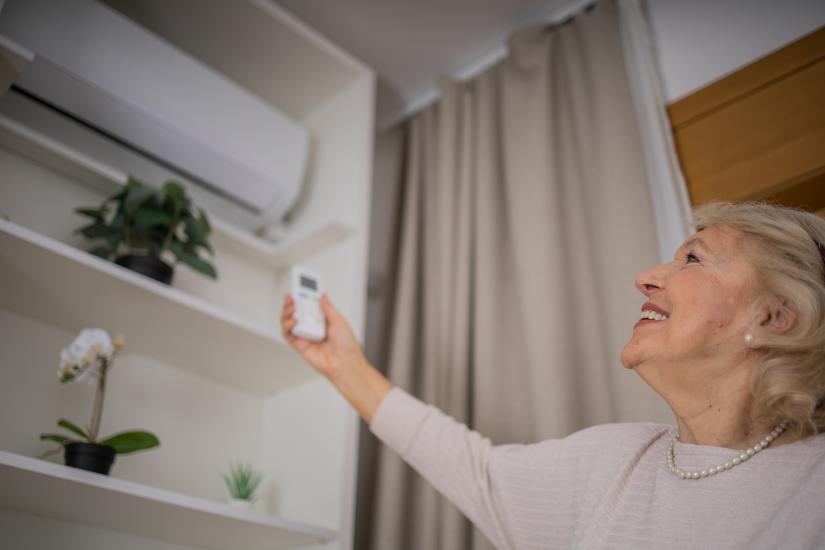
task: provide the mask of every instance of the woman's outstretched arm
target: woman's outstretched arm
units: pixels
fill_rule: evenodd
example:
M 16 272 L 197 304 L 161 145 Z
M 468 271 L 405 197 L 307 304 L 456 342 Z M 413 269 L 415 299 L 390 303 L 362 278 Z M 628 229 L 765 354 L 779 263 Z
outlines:
M 328 379 L 367 423 L 371 422 L 374 414 L 383 399 L 393 387 L 390 381 L 379 372 L 366 360 L 361 347 L 347 322 L 333 306 L 326 295 L 322 296 L 321 305 L 326 321 L 326 339 L 320 342 L 314 342 L 292 335 L 291 331 L 297 322 L 294 318 L 295 302 L 291 295 L 286 294 L 281 316 L 282 332 L 285 339 L 301 356 L 309 364 Z
M 326 377 L 369 424 L 375 434 L 400 455 L 450 500 L 500 548 L 512 548 L 505 534 L 505 521 L 496 495 L 490 469 L 493 448 L 490 441 L 458 422 L 400 390 L 392 391 L 394 385 L 369 364 L 347 322 L 332 305 L 326 296 L 322 296 L 321 305 L 326 318 L 327 338 L 321 342 L 312 342 L 290 334 L 296 322 L 293 318 L 295 306 L 291 295 L 286 295 L 281 319 L 284 339 L 312 366 Z M 389 397 L 377 417 L 376 413 L 385 397 Z

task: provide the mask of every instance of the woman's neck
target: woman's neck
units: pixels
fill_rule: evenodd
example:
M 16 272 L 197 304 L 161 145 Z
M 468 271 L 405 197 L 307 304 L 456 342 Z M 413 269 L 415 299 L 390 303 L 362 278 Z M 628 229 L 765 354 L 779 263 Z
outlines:
M 734 449 L 747 449 L 762 440 L 775 426 L 768 426 L 752 422 L 747 416 L 718 414 L 714 415 L 709 414 L 702 417 L 685 418 L 677 417 L 679 440 L 684 443 L 715 446 Z M 779 442 L 780 437 L 772 445 L 776 446 Z
M 700 388 L 692 388 L 675 399 L 668 399 L 677 420 L 679 440 L 684 443 L 715 446 L 736 449 L 747 449 L 762 440 L 775 427 L 755 420 L 752 415 L 753 401 L 748 385 L 751 369 L 742 368 L 729 371 L 728 376 L 716 379 Z M 785 441 L 785 436 L 776 440 L 772 445 L 779 445 L 779 439 Z

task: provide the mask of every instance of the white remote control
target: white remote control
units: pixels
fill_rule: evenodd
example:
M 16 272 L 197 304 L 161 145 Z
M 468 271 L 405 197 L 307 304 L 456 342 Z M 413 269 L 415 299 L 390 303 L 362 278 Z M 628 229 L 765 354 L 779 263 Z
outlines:
M 320 303 L 322 292 L 322 287 L 320 275 L 302 267 L 296 266 L 292 270 L 292 293 L 295 304 L 295 310 L 294 317 L 298 322 L 292 330 L 292 334 L 313 341 L 322 341 L 326 338 L 325 320 Z

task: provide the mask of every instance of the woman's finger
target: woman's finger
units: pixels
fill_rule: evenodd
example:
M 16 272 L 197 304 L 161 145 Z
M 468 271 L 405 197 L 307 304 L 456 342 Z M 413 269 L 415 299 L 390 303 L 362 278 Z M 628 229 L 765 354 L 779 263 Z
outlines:
M 327 294 L 323 294 L 321 298 L 320 303 L 322 310 L 327 321 L 337 321 L 339 317 L 339 313 L 332 304 Z
M 286 342 L 292 347 L 298 351 L 304 351 L 306 347 L 306 341 L 301 338 L 286 332 L 284 335 Z
M 281 328 L 283 332 L 287 332 L 291 331 L 291 330 L 294 325 L 287 326 L 287 324 L 294 320 L 290 318 L 286 318 L 281 320 Z
M 281 317 L 282 321 L 286 320 L 293 317 L 295 308 L 294 303 L 290 298 L 289 300 L 285 300 L 282 310 Z
M 282 323 L 282 332 L 285 337 L 294 337 L 292 330 L 295 326 L 297 322 L 296 320 L 287 320 Z

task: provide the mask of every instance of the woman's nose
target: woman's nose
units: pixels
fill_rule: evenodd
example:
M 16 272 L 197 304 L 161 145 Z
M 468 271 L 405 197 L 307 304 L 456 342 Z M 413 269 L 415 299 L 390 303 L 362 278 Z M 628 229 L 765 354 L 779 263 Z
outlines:
M 649 297 L 656 292 L 664 288 L 664 284 L 667 266 L 667 264 L 661 264 L 646 271 L 638 275 L 635 282 L 636 286 L 644 295 Z

